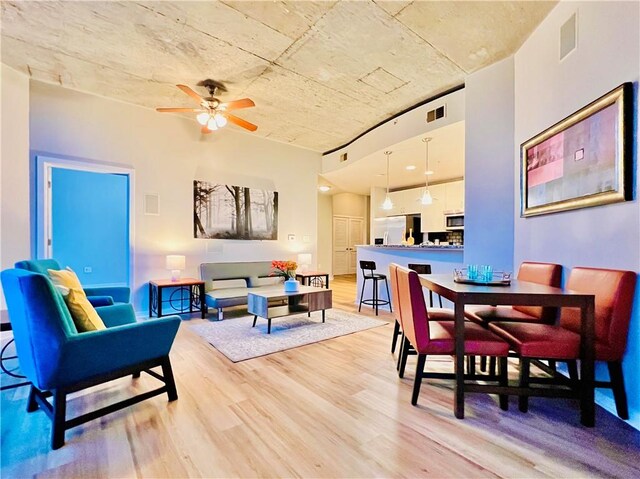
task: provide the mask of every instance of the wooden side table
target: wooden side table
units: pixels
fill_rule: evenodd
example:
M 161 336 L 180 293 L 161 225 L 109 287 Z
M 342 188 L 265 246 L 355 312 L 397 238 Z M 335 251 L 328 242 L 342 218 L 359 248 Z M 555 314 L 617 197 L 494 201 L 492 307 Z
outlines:
M 329 290 L 329 274 L 324 272 L 310 271 L 312 272 L 308 272 L 296 273 L 295 279 L 301 281 L 301 285 L 305 285 L 319 287 L 324 287 Z
M 149 281 L 149 318 L 155 313 L 157 317 L 167 316 L 167 313 L 163 313 L 163 305 L 167 303 L 172 310 L 171 314 L 191 313 L 201 311 L 201 319 L 204 319 L 206 307 L 205 302 L 204 281 L 193 278 L 182 278 L 174 282 L 169 279 L 162 279 Z M 163 290 L 167 288 L 174 288 L 175 290 L 171 293 L 167 299 L 163 298 Z M 184 305 L 188 299 L 188 308 Z

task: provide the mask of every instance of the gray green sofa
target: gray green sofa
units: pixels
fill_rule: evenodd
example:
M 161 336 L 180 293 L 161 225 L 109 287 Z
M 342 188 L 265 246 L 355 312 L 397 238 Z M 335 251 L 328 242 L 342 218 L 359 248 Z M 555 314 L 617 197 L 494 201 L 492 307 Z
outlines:
M 273 289 L 281 285 L 285 278 L 278 276 L 271 276 L 271 261 L 258 261 L 256 262 L 201 263 L 200 268 L 201 279 L 205 282 L 205 302 L 206 308 L 216 308 L 219 321 L 223 319 L 223 308 L 241 305 L 247 305 L 248 292 Z

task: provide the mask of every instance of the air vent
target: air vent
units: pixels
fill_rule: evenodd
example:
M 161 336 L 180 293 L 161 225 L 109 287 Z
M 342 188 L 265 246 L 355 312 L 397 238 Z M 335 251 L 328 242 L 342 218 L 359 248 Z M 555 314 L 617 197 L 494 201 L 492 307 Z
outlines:
M 145 193 L 144 196 L 144 215 L 159 215 L 159 195 L 154 193 Z
M 445 105 L 444 105 L 429 111 L 428 110 L 426 119 L 427 123 L 429 123 L 445 117 L 446 114 L 445 109 Z
M 574 50 L 576 49 L 577 43 L 577 31 L 576 12 L 561 26 L 560 33 L 560 60 L 564 59 L 568 55 Z
M 348 153 L 347 152 L 340 154 L 340 162 L 344 162 L 347 161 L 348 157 Z

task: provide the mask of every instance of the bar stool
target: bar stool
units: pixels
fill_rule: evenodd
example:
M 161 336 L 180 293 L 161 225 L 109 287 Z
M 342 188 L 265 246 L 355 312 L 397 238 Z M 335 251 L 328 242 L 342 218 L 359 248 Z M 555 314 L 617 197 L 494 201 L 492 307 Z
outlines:
M 363 282 L 358 311 L 360 312 L 362 304 L 371 305 L 375 310 L 375 314 L 378 315 L 378 307 L 382 305 L 389 305 L 391 313 L 393 312 L 390 301 L 389 287 L 386 275 L 379 273 L 375 273 L 376 266 L 375 262 L 361 260 L 360 265 L 363 275 Z M 373 298 L 363 299 L 364 291 L 367 280 L 373 280 Z M 387 293 L 387 300 L 379 299 L 378 294 L 378 282 L 384 280 Z
M 431 265 L 429 264 L 408 264 L 408 269 L 415 271 L 418 274 L 432 274 Z M 430 307 L 432 308 L 434 307 L 433 296 L 433 292 L 429 289 L 429 295 Z M 442 299 L 440 295 L 437 295 L 439 300 L 439 307 L 441 308 L 443 307 L 442 303 Z

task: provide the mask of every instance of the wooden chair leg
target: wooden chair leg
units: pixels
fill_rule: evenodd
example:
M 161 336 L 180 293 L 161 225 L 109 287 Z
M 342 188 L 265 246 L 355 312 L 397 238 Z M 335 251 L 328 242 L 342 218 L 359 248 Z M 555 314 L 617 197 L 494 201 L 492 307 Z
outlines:
M 398 321 L 396 319 L 394 326 L 392 341 L 391 350 L 392 355 L 395 352 L 397 340 L 399 335 L 400 335 L 400 326 Z
M 403 379 L 406 366 L 407 359 L 409 355 L 410 344 L 405 335 L 402 343 L 401 354 L 399 372 L 399 377 Z
M 480 361 L 480 369 L 482 372 L 486 372 L 487 368 L 487 357 L 485 356 L 481 356 Z
M 470 375 L 474 376 L 476 373 L 475 369 L 476 363 L 475 356 L 471 355 L 467 355 L 467 373 Z
M 555 372 L 557 370 L 556 365 L 556 361 L 554 360 L 548 360 L 548 364 L 549 368 L 553 370 Z
M 621 361 L 613 361 L 607 363 L 613 392 L 618 416 L 622 419 L 627 420 L 629 419 L 628 407 Z
M 36 411 L 39 407 L 37 402 L 35 398 L 36 397 L 36 393 L 35 386 L 31 385 L 29 394 L 28 398 L 27 411 L 28 413 Z
M 166 356 L 162 362 L 162 370 L 164 379 L 167 389 L 168 400 L 171 402 L 178 399 L 177 390 L 173 373 L 169 357 L 170 356 Z
M 530 359 L 526 358 L 521 358 L 520 363 L 519 387 L 524 388 L 529 387 Z M 528 395 L 519 395 L 519 410 L 522 412 L 528 412 Z
M 489 360 L 489 374 L 494 376 L 495 374 L 496 376 L 496 357 L 490 357 Z
M 60 390 L 56 390 L 53 395 L 53 407 L 51 448 L 55 450 L 60 448 L 64 445 L 66 408 L 66 393 Z
M 424 372 L 424 367 L 426 360 L 426 354 L 419 354 L 418 357 L 415 375 L 414 384 L 411 402 L 412 405 L 416 405 L 418 398 L 420 390 L 422 377 Z
M 574 384 L 577 384 L 579 379 L 578 376 L 577 360 L 571 360 L 567 361 L 567 365 L 570 379 Z
M 500 357 L 498 366 L 499 374 L 499 385 L 504 387 L 508 386 L 508 357 Z M 500 408 L 505 411 L 508 410 L 508 394 L 499 394 L 499 400 Z

